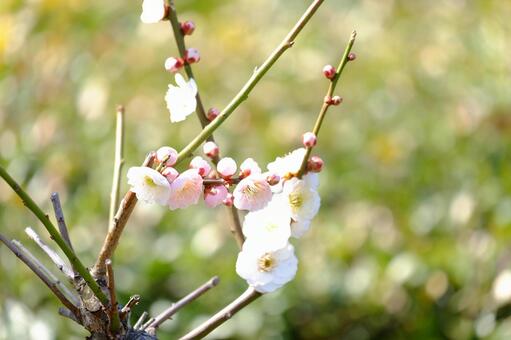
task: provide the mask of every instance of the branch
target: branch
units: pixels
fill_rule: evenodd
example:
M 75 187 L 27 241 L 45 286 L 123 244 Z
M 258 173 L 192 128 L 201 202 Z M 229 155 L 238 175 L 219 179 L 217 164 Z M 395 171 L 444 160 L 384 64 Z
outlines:
M 173 304 L 167 309 L 157 316 L 155 318 L 153 322 L 148 326 L 147 331 L 149 334 L 154 335 L 158 327 L 165 321 L 170 318 L 178 311 L 185 306 L 201 296 L 212 288 L 218 285 L 219 281 L 219 277 L 215 276 L 195 290 L 177 302 Z
M 232 222 L 230 225 L 230 230 L 234 237 L 239 248 L 241 249 L 245 240 L 245 238 L 242 231 L 242 226 L 239 217 L 238 210 L 234 205 L 230 207 L 228 207 L 232 218 Z
M 312 132 L 317 136 L 318 134 L 327 111 L 331 105 L 330 101 L 328 99 L 332 97 L 333 94 L 339 79 L 345 67 L 349 60 L 349 55 L 355 41 L 356 35 L 356 31 L 353 31 L 350 39 L 345 49 L 344 53 L 336 70 L 336 75 L 330 80 L 330 84 L 326 94 L 325 99 L 320 110 L 314 127 Z M 299 172 L 297 173 L 297 177 L 300 179 L 305 172 L 307 167 L 307 162 L 310 156 L 313 147 L 307 147 Z
M 55 193 L 52 193 L 50 198 L 52 203 L 59 230 L 64 240 L 73 251 L 74 251 L 68 232 L 60 200 L 59 195 L 57 192 L 53 192 Z
M 230 318 L 239 311 L 262 295 L 262 294 L 257 292 L 250 286 L 246 291 L 235 300 L 227 306 L 212 317 L 196 328 L 179 339 L 182 340 L 201 339 L 210 333 Z
M 134 329 L 138 329 L 140 328 L 147 317 L 148 316 L 148 312 L 144 311 L 133 327 Z
M 74 274 L 71 268 L 70 269 L 67 265 L 57 253 L 47 245 L 33 229 L 29 227 L 25 228 L 25 233 L 43 250 L 62 273 L 68 277 L 71 282 L 74 280 Z
M 126 304 L 121 310 L 120 313 L 120 318 L 123 320 L 125 320 L 127 315 L 130 313 L 131 309 L 139 303 L 140 299 L 140 295 L 132 295 Z
M 90 273 L 87 269 L 77 257 L 72 250 L 67 244 L 47 216 L 33 200 L 5 170 L 1 165 L 0 168 L 0 175 L 22 200 L 25 206 L 40 220 L 51 236 L 51 237 L 62 250 L 70 262 L 75 271 L 81 275 L 94 294 L 101 302 L 104 306 L 108 306 L 108 299 Z
M 107 271 L 108 283 L 108 288 L 110 296 L 110 305 L 108 311 L 109 318 L 110 322 L 110 330 L 115 333 L 119 330 L 120 326 L 120 322 L 118 310 L 118 306 L 116 297 L 115 286 L 114 274 L 111 259 L 106 259 L 105 263 Z
M 211 122 L 184 148 L 178 153 L 177 163 L 181 162 L 185 158 L 191 155 L 193 151 L 199 147 L 235 110 L 244 101 L 245 101 L 252 90 L 261 79 L 271 68 L 284 52 L 294 45 L 294 40 L 317 10 L 324 0 L 315 0 L 298 21 L 285 38 L 263 63 L 260 67 L 257 67 L 248 81 L 222 112 Z
M 105 261 L 110 258 L 112 258 L 117 246 L 122 233 L 131 214 L 136 205 L 137 201 L 136 195 L 132 191 L 128 191 L 121 202 L 112 224 L 108 232 L 97 260 L 92 272 L 96 277 L 103 276 L 106 272 Z M 151 152 L 146 158 L 142 166 L 151 167 L 154 159 L 154 152 Z
M 123 158 L 124 138 L 124 116 L 125 110 L 123 106 L 118 106 L 117 110 L 116 119 L 116 135 L 115 146 L 114 167 L 112 185 L 110 200 L 109 223 L 109 230 L 111 230 L 114 223 L 114 217 L 115 211 L 118 206 L 119 202 L 120 180 L 121 173 L 124 162 Z
M 62 303 L 65 306 L 76 315 L 79 315 L 78 309 L 71 301 L 66 298 L 59 288 L 57 283 L 53 281 L 33 262 L 27 257 L 25 253 L 21 250 L 9 240 L 5 238 L 1 233 L 0 235 L 0 241 L 4 243 L 13 253 L 39 277 Z

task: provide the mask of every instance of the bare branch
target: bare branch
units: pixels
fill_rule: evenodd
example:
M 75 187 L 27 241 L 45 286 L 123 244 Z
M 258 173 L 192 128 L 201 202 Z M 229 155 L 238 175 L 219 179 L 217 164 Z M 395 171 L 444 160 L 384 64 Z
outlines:
M 115 146 L 114 167 L 112 185 L 110 200 L 109 223 L 109 230 L 113 229 L 115 211 L 118 206 L 119 202 L 120 182 L 121 173 L 124 162 L 123 158 L 124 140 L 124 116 L 125 110 L 123 106 L 118 106 L 117 110 L 116 119 L 116 133 Z
M 65 241 L 69 247 L 70 248 L 74 251 L 69 235 L 62 208 L 60 200 L 59 195 L 57 192 L 53 192 L 50 198 L 53 206 L 53 207 L 58 226 L 60 233 Z
M 67 266 L 67 265 L 61 257 L 43 241 L 40 237 L 30 226 L 25 229 L 26 234 L 43 250 L 62 273 L 71 281 L 74 279 L 74 274 L 71 268 Z
M 110 296 L 110 306 L 108 312 L 110 323 L 110 327 L 111 331 L 115 333 L 119 330 L 120 326 L 120 322 L 117 302 L 115 288 L 115 282 L 113 269 L 111 259 L 106 259 L 105 263 L 107 271 L 108 284 L 108 288 Z
M 148 312 L 144 311 L 133 327 L 134 329 L 138 329 L 140 328 L 147 317 L 149 315 Z
M 28 249 L 24 247 L 22 243 L 16 240 L 10 241 L 18 248 L 20 252 L 26 256 L 28 260 L 34 263 L 43 273 L 45 275 L 50 279 L 50 281 L 54 282 L 63 293 L 69 301 L 70 300 L 74 305 L 79 306 L 80 302 L 77 296 L 70 291 L 55 275 L 34 256 Z
M 239 248 L 241 249 L 245 240 L 245 238 L 242 231 L 242 226 L 240 221 L 238 209 L 233 206 L 228 208 L 231 216 L 232 222 L 230 225 L 230 230 L 234 237 Z
M 147 322 L 142 325 L 140 329 L 143 330 L 145 330 L 151 323 L 155 321 L 155 318 L 150 318 Z
M 132 308 L 138 304 L 140 300 L 140 295 L 132 295 L 126 304 L 121 310 L 119 314 L 121 320 L 125 320 Z
M 240 310 L 255 300 L 262 295 L 254 290 L 251 286 L 246 291 L 235 300 L 223 309 L 217 313 L 212 317 L 196 328 L 179 339 L 181 340 L 200 339 L 204 337 L 222 324 L 229 319 Z
M 106 272 L 105 261 L 110 258 L 112 258 L 118 244 L 120 238 L 128 220 L 137 203 L 136 195 L 132 191 L 128 191 L 121 202 L 117 212 L 113 219 L 113 223 L 107 234 L 93 270 L 94 277 L 103 276 Z M 142 166 L 151 167 L 154 159 L 154 152 L 151 152 L 146 158 Z
M 52 281 L 38 266 L 34 263 L 17 247 L 9 240 L 0 233 L 0 241 L 4 243 L 13 253 L 39 277 L 47 286 L 62 303 L 65 306 L 75 315 L 79 315 L 78 309 L 71 301 L 67 299 L 59 288 L 56 282 Z
M 212 288 L 218 285 L 219 281 L 219 277 L 215 276 L 192 292 L 180 300 L 173 304 L 167 309 L 157 316 L 156 316 L 154 321 L 150 324 L 147 330 L 148 333 L 154 335 L 158 327 L 165 321 L 170 318 L 178 311 L 185 306 L 201 296 Z

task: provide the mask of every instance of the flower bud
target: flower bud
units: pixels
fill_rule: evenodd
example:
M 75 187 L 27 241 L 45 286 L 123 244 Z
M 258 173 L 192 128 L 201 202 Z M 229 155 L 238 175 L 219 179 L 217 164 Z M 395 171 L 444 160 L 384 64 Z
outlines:
M 260 174 L 261 170 L 256 161 L 255 162 L 252 158 L 248 158 L 242 162 L 240 166 L 240 177 L 247 177 L 251 175 L 252 174 Z
M 234 196 L 230 193 L 228 193 L 226 197 L 223 201 L 223 204 L 229 207 L 231 207 L 233 204 L 234 200 Z
M 178 155 L 177 151 L 176 150 L 172 148 L 167 146 L 163 146 L 158 149 L 156 153 L 156 160 L 160 163 L 164 161 L 166 166 L 170 166 L 174 165 L 177 159 Z
M 321 172 L 322 168 L 324 164 L 323 160 L 318 156 L 313 156 L 308 160 L 307 165 L 307 170 L 311 172 Z
M 331 65 L 325 65 L 323 69 L 323 73 L 327 79 L 332 79 L 335 77 L 336 73 L 336 69 Z
M 185 60 L 188 64 L 192 64 L 198 62 L 200 59 L 200 55 L 198 50 L 194 48 L 188 48 L 185 52 Z
M 307 148 L 311 148 L 315 146 L 317 142 L 317 138 L 315 134 L 311 132 L 307 132 L 303 134 L 302 139 L 303 145 Z
M 340 96 L 336 96 L 332 97 L 327 96 L 324 98 L 324 102 L 327 104 L 336 106 L 340 104 L 343 100 Z
M 233 159 L 229 157 L 225 157 L 220 160 L 217 165 L 217 170 L 220 174 L 221 176 L 225 178 L 229 178 L 230 177 L 236 173 L 237 167 L 236 163 Z
M 174 181 L 179 175 L 178 171 L 175 169 L 171 167 L 166 167 L 162 172 L 162 174 L 169 182 L 170 183 Z
M 354 61 L 356 58 L 356 54 L 352 52 L 350 54 L 349 52 L 348 59 L 350 61 Z
M 165 68 L 168 72 L 173 72 L 173 73 L 177 72 L 180 68 L 184 66 L 184 61 L 182 58 L 178 58 L 170 57 L 166 59 L 164 64 Z
M 194 32 L 195 28 L 195 25 L 193 21 L 187 20 L 187 21 L 180 23 L 181 30 L 184 36 L 185 35 L 190 35 Z
M 207 118 L 209 121 L 213 121 L 220 113 L 220 111 L 218 109 L 214 108 L 210 108 L 207 112 Z
M 210 172 L 211 171 L 211 167 L 208 162 L 201 157 L 200 156 L 196 156 L 191 160 L 190 164 L 190 168 L 197 169 L 200 176 L 203 177 L 207 176 Z
M 203 147 L 203 151 L 205 155 L 211 158 L 214 158 L 218 156 L 219 152 L 219 147 L 214 143 L 215 142 L 209 141 L 205 143 Z
M 204 192 L 204 200 L 207 206 L 210 207 L 215 207 L 220 204 L 224 202 L 227 197 L 228 193 L 227 188 L 223 185 L 219 185 L 217 186 L 207 187 Z
M 272 173 L 267 176 L 266 179 L 269 185 L 272 186 L 278 184 L 280 181 L 280 176 L 277 175 Z

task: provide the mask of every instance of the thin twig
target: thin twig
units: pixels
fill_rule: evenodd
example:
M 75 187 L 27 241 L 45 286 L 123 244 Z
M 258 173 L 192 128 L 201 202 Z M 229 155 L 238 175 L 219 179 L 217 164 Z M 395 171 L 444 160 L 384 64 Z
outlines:
M 243 234 L 241 222 L 240 221 L 238 209 L 233 206 L 228 208 L 231 216 L 232 222 L 230 225 L 230 230 L 234 237 L 239 248 L 241 249 L 245 240 L 245 238 Z
M 353 31 L 350 39 L 345 49 L 344 53 L 336 70 L 336 74 L 330 81 L 329 87 L 326 94 L 325 99 L 320 110 L 314 127 L 312 132 L 317 136 L 319 132 L 326 113 L 331 105 L 330 101 L 326 99 L 333 97 L 332 96 L 333 94 L 339 79 L 343 71 L 345 66 L 349 60 L 349 53 L 350 53 L 356 38 L 356 31 Z M 308 147 L 304 156 L 299 172 L 297 173 L 297 177 L 300 179 L 305 172 L 307 167 L 307 162 L 310 156 L 313 147 Z
M 11 241 L 18 249 L 22 253 L 42 271 L 44 275 L 46 275 L 50 280 L 56 284 L 66 297 L 69 300 L 75 305 L 78 306 L 80 302 L 77 296 L 69 290 L 67 286 L 66 286 L 43 264 L 26 248 L 24 247 L 22 243 L 16 240 Z
M 74 277 L 74 274 L 72 270 L 56 252 L 43 241 L 40 237 L 31 227 L 25 228 L 25 232 L 47 255 L 62 273 L 67 276 L 70 281 L 73 281 Z
M 121 310 L 119 314 L 121 320 L 125 320 L 127 315 L 130 313 L 131 309 L 139 303 L 140 299 L 140 295 L 132 295 L 126 304 Z
M 120 181 L 121 173 L 124 162 L 123 158 L 124 140 L 124 115 L 125 111 L 124 107 L 120 105 L 117 109 L 116 118 L 116 131 L 115 148 L 114 165 L 112 185 L 110 200 L 109 223 L 109 230 L 113 229 L 114 219 L 114 215 L 119 203 L 120 185 Z
M 140 330 L 145 330 L 153 321 L 154 323 L 155 318 L 150 318 L 148 321 L 141 326 Z
M 66 307 L 74 314 L 79 315 L 78 309 L 71 301 L 66 298 L 63 293 L 59 288 L 58 284 L 50 279 L 38 266 L 34 263 L 17 247 L 9 240 L 0 233 L 0 241 L 4 243 L 13 253 L 39 277 L 62 303 Z
M 105 261 L 110 258 L 113 258 L 113 254 L 117 247 L 120 238 L 128 220 L 137 203 L 136 195 L 132 191 L 128 191 L 121 202 L 117 212 L 113 219 L 113 223 L 107 234 L 99 254 L 95 265 L 93 269 L 93 273 L 95 277 L 103 276 L 106 272 Z M 151 167 L 154 159 L 154 152 L 151 152 L 146 158 L 142 166 Z
M 200 339 L 204 337 L 222 324 L 229 319 L 240 310 L 255 300 L 263 294 L 257 292 L 250 286 L 246 291 L 235 300 L 223 309 L 217 313 L 212 317 L 196 328 L 179 339 L 181 340 Z
M 295 39 L 323 2 L 325 0 L 315 0 L 309 7 L 303 15 L 298 21 L 285 38 L 263 63 L 260 67 L 257 67 L 248 81 L 222 112 L 211 122 L 185 147 L 179 152 L 177 160 L 178 163 L 192 154 L 192 152 L 200 146 L 234 111 L 241 103 L 247 99 L 249 94 L 261 79 L 271 68 L 284 52 L 293 46 Z
M 149 314 L 147 313 L 149 312 L 144 311 L 133 327 L 135 329 L 139 329 L 140 327 L 143 323 Z
M 60 200 L 59 195 L 57 192 L 53 192 L 55 193 L 52 193 L 50 198 L 52 203 L 59 230 L 64 240 L 73 251 L 74 251 L 69 235 L 62 208 Z
M 106 259 L 105 263 L 107 271 L 108 285 L 108 289 L 110 296 L 110 305 L 108 311 L 109 318 L 110 322 L 110 330 L 115 333 L 119 330 L 120 326 L 120 322 L 117 302 L 115 288 L 115 282 L 113 269 L 111 259 Z
M 167 309 L 154 318 L 156 319 L 148 326 L 147 331 L 149 334 L 154 335 L 159 326 L 165 321 L 170 318 L 178 311 L 185 306 L 198 298 L 211 289 L 218 285 L 219 281 L 219 277 L 215 276 L 192 292 L 190 293 L 180 300 L 173 304 Z
M 47 216 L 33 200 L 6 171 L 1 165 L 0 168 L 0 175 L 22 200 L 25 206 L 40 220 L 59 247 L 64 253 L 70 262 L 75 271 L 79 273 L 85 281 L 91 290 L 104 306 L 108 306 L 108 299 L 90 273 L 74 253 L 72 249 L 67 244 Z

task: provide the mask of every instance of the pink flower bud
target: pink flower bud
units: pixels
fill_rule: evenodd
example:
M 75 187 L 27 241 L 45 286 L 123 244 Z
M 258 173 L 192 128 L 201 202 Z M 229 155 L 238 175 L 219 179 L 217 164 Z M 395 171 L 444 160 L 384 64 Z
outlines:
M 217 165 L 217 170 L 220 174 L 221 176 L 225 178 L 229 178 L 230 177 L 236 173 L 237 167 L 236 163 L 233 159 L 229 157 L 225 157 L 220 160 Z
M 210 172 L 211 171 L 211 167 L 208 162 L 201 157 L 200 156 L 196 156 L 191 160 L 190 164 L 190 168 L 197 169 L 200 176 L 203 177 L 207 176 Z
M 209 141 L 204 144 L 203 149 L 204 154 L 211 158 L 214 158 L 218 156 L 219 152 L 219 148 L 214 142 L 210 141 Z
M 323 160 L 318 156 L 313 156 L 308 160 L 307 165 L 307 170 L 313 172 L 321 172 L 322 169 L 324 164 Z
M 167 167 L 162 171 L 162 175 L 171 183 L 179 176 L 179 174 L 177 170 L 171 167 Z
M 311 148 L 315 146 L 317 142 L 317 138 L 315 134 L 311 132 L 307 132 L 303 134 L 302 139 L 303 145 L 307 148 Z
M 233 204 L 234 200 L 234 196 L 230 193 L 228 193 L 226 197 L 223 201 L 223 204 L 229 207 L 231 207 Z
M 194 32 L 195 28 L 195 25 L 193 21 L 187 20 L 187 21 L 180 23 L 181 30 L 184 36 L 185 35 L 190 35 Z
M 261 170 L 256 161 L 255 162 L 252 158 L 248 158 L 240 165 L 241 177 L 247 177 L 252 174 L 260 174 Z
M 332 96 L 331 103 L 332 105 L 336 106 L 342 103 L 343 99 L 339 96 L 334 96 L 333 98 Z
M 198 62 L 200 59 L 200 55 L 198 50 L 194 48 L 188 48 L 185 52 L 185 61 L 190 64 L 192 64 Z
M 271 173 L 273 174 L 269 174 L 266 178 L 266 180 L 270 186 L 272 186 L 278 184 L 280 181 L 280 176 L 276 175 L 278 174 Z
M 207 112 L 207 117 L 209 121 L 211 121 L 215 119 L 220 113 L 220 111 L 218 109 L 214 108 L 210 108 Z
M 229 194 L 226 187 L 222 185 L 217 185 L 219 186 L 207 187 L 204 193 L 204 198 L 205 202 L 208 207 L 215 207 L 224 202 Z
M 325 65 L 323 69 L 323 73 L 327 79 L 332 79 L 335 77 L 336 73 L 336 69 L 331 65 Z
M 356 54 L 352 52 L 350 54 L 349 52 L 348 59 L 350 61 L 354 61 L 356 58 Z
M 159 148 L 156 153 L 156 158 L 159 163 L 163 162 L 165 159 L 165 164 L 166 166 L 170 166 L 174 165 L 177 159 L 178 155 L 177 151 L 176 150 L 172 148 L 167 146 L 162 146 L 164 147 Z
M 180 68 L 184 66 L 184 62 L 182 58 L 177 58 L 177 59 L 173 57 L 170 57 L 165 60 L 165 69 L 169 72 L 173 72 L 173 73 L 177 72 Z

